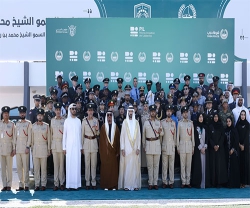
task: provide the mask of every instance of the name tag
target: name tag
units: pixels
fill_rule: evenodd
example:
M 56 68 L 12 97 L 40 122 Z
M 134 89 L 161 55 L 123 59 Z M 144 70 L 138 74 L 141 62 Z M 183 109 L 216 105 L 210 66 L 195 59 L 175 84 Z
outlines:
M 1 136 L 1 138 L 4 138 L 3 133 L 2 131 Z
M 21 135 L 19 133 L 19 129 L 17 132 L 17 136 Z

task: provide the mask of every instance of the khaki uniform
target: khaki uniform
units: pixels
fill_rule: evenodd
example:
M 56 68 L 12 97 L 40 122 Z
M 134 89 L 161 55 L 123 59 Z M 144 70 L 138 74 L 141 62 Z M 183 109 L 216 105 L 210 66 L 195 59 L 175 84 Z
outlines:
M 95 130 L 95 126 L 98 125 L 98 121 L 94 116 L 93 119 L 87 121 L 87 118 L 84 118 L 82 122 L 82 144 L 84 152 L 85 160 L 85 174 L 86 186 L 90 186 L 90 169 L 91 171 L 91 182 L 92 186 L 96 186 L 96 176 L 97 160 L 98 144 L 97 137 L 99 134 L 99 130 L 97 131 Z M 89 122 L 91 128 L 89 127 L 88 122 Z
M 160 139 L 159 137 L 164 135 L 163 129 L 159 135 L 158 129 L 162 126 L 159 120 L 155 119 L 154 121 L 150 120 L 152 127 L 151 126 L 149 122 L 149 120 L 145 121 L 143 128 L 143 135 L 142 140 L 143 148 L 145 149 L 146 153 L 146 158 L 148 171 L 149 181 L 148 180 L 149 185 L 157 185 L 158 180 L 159 168 L 159 164 L 161 152 L 161 144 Z M 148 141 L 151 140 L 153 141 Z
M 118 90 L 117 102 L 118 106 L 121 105 L 121 99 L 125 97 L 125 91 L 121 90 L 118 89 L 117 92 Z
M 141 148 L 141 167 L 145 168 L 146 166 L 147 168 L 146 157 L 146 153 L 144 148 Z M 141 115 L 141 119 L 142 127 L 144 126 L 145 121 L 149 119 L 150 117 L 150 116 L 149 112 L 147 112 L 143 111 Z M 143 146 L 142 143 L 141 146 Z
M 19 187 L 24 188 L 24 186 L 27 187 L 29 186 L 29 161 L 30 155 L 25 153 L 25 151 L 27 147 L 29 148 L 31 144 L 32 126 L 31 122 L 28 120 L 24 120 L 26 121 L 19 120 L 16 124 L 16 129 L 14 138 L 14 142 L 16 153 L 16 157 L 17 169 L 19 180 Z
M 176 127 L 175 120 L 174 122 L 171 118 L 170 121 L 167 121 L 167 119 L 163 119 L 161 122 L 164 132 L 164 136 L 162 138 L 162 180 L 163 184 L 169 185 L 174 183 L 174 165 L 175 155 L 176 137 Z M 167 177 L 167 173 L 169 169 L 169 182 L 168 184 Z
M 0 145 L 1 165 L 1 175 L 2 179 L 3 187 L 11 187 L 12 185 L 12 170 L 13 158 L 11 155 L 11 154 L 14 149 L 14 143 L 13 139 L 15 132 L 15 125 L 13 122 L 9 121 L 6 124 L 2 119 L 0 122 Z
M 119 116 L 119 112 L 118 108 L 119 106 L 117 101 L 114 106 L 114 112 L 113 110 L 114 114 L 114 118 L 117 118 L 115 117 Z
M 59 184 L 60 182 L 60 185 L 64 185 L 65 181 L 65 176 L 64 163 L 65 159 L 62 147 L 63 134 L 63 130 L 65 119 L 61 117 L 57 118 L 58 117 L 54 117 L 51 121 L 50 134 L 51 132 L 51 148 L 53 156 L 54 168 L 54 186 L 59 186 Z
M 181 178 L 183 186 L 184 185 L 189 185 L 190 183 L 191 168 L 192 158 L 192 153 L 194 150 L 195 143 L 194 136 L 194 129 L 192 120 L 185 120 L 183 119 L 178 122 L 177 139 L 177 149 L 180 153 Z
M 42 186 L 46 187 L 47 179 L 47 158 L 49 153 L 50 155 L 51 144 L 50 133 L 50 129 L 48 124 L 44 122 L 41 125 L 37 122 L 33 124 L 32 129 L 32 140 L 31 144 L 33 152 L 34 173 L 35 185 L 35 187 L 39 187 L 40 183 L 40 168 L 41 170 L 41 186 Z

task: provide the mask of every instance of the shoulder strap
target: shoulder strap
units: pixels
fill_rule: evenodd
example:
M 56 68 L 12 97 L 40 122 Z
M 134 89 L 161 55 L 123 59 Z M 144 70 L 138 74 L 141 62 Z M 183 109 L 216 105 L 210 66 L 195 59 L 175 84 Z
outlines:
M 92 128 L 91 127 L 89 122 L 87 118 L 86 119 L 86 120 L 94 136 L 96 136 Z
M 152 121 L 148 120 L 151 127 L 155 135 L 155 139 L 157 137 L 153 127 L 151 122 Z

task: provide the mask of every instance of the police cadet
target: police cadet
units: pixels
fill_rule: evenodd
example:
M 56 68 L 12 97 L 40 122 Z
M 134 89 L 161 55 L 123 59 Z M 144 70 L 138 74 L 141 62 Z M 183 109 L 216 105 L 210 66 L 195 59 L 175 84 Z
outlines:
M 12 171 L 13 157 L 15 153 L 15 148 L 13 139 L 15 132 L 15 124 L 11 121 L 9 119 L 10 106 L 5 106 L 1 108 L 2 114 L 4 119 L 0 121 L 0 145 L 1 165 L 1 173 L 3 188 L 1 191 L 9 191 L 11 190 L 12 182 Z
M 57 95 L 58 93 L 57 89 L 52 89 L 50 92 L 53 103 L 58 101 Z M 52 106 L 53 106 L 53 105 L 52 104 Z
M 163 136 L 164 134 L 160 121 L 156 119 L 156 106 L 152 104 L 149 108 L 150 112 L 150 119 L 146 121 L 145 122 L 143 128 L 143 133 L 142 140 L 143 148 L 145 149 L 146 153 L 146 157 L 148 172 L 149 179 L 148 183 L 149 183 L 148 189 L 150 190 L 153 188 L 157 190 L 158 190 L 158 183 L 159 164 L 161 152 L 161 147 L 160 136 Z
M 189 75 L 185 75 L 184 78 L 185 84 L 189 89 L 189 95 L 192 96 L 194 92 L 194 90 L 191 86 L 190 88 L 190 83 L 191 77 Z M 184 93 L 183 89 L 182 92 L 183 93 Z
M 117 78 L 117 82 L 118 90 L 117 89 L 118 93 L 117 100 L 119 107 L 121 103 L 121 99 L 125 96 L 125 92 L 126 91 L 122 90 L 123 78 Z
M 140 94 L 140 99 L 138 103 L 137 101 L 138 109 L 138 113 L 141 115 L 143 111 L 143 107 L 145 102 L 145 94 L 143 93 Z
M 40 103 L 41 99 L 40 95 L 37 94 L 33 96 L 34 101 L 35 105 L 35 107 L 31 109 L 30 110 L 29 114 L 30 120 L 32 124 L 36 122 L 37 120 L 37 111 L 40 106 Z
M 28 191 L 29 189 L 29 156 L 30 150 L 29 150 L 31 142 L 32 129 L 32 125 L 30 121 L 26 119 L 26 115 L 27 107 L 23 106 L 18 107 L 18 108 L 20 119 L 16 124 L 16 128 L 14 140 L 16 157 L 17 169 L 19 180 L 19 189 L 16 190 L 19 191 L 23 190 Z
M 87 109 L 88 116 L 83 119 L 82 124 L 82 141 L 83 151 L 85 158 L 85 174 L 86 186 L 86 190 L 90 190 L 90 179 L 91 177 L 91 181 L 92 189 L 96 190 L 96 175 L 97 161 L 98 143 L 97 138 L 99 134 L 99 126 L 98 119 L 94 117 L 93 118 L 94 109 L 94 105 L 90 103 L 86 105 Z M 91 172 L 91 176 L 90 178 L 90 174 Z
M 37 112 L 37 122 L 33 124 L 32 129 L 32 138 L 31 145 L 33 152 L 34 173 L 35 185 L 35 191 L 39 191 L 40 189 L 40 180 L 41 182 L 41 190 L 44 191 L 46 190 L 47 178 L 47 158 L 50 154 L 51 145 L 50 134 L 50 129 L 48 124 L 44 122 L 43 123 L 44 115 L 44 110 L 42 109 L 38 109 Z M 41 178 L 40 175 L 40 169 L 41 171 Z
M 175 89 L 174 96 L 178 98 L 178 97 L 181 92 L 179 89 L 180 79 L 179 78 L 175 78 L 173 82 L 175 86 Z
M 70 99 L 72 100 L 70 101 L 74 101 L 76 94 L 76 88 L 78 81 L 78 77 L 79 76 L 75 75 L 71 77 L 72 87 L 69 87 L 68 91 Z
M 206 104 L 206 106 L 204 110 L 205 118 L 206 118 L 205 121 L 207 126 L 209 126 L 213 121 L 213 116 L 214 112 L 218 112 L 212 108 L 213 99 L 212 101 L 212 99 L 208 97 L 205 102 Z
M 119 107 L 117 99 L 118 95 L 118 91 L 117 90 L 113 90 L 111 96 L 112 94 L 112 99 L 114 103 L 114 110 L 113 108 L 114 117 L 117 117 L 119 115 L 118 108 Z
M 208 95 L 207 94 L 208 88 L 208 86 L 204 84 L 205 73 L 204 75 L 204 73 L 200 73 L 198 74 L 199 80 L 199 86 L 201 87 L 202 91 L 201 95 L 202 94 L 204 96 Z
M 45 110 L 46 106 L 46 102 L 47 100 L 45 95 L 43 93 L 40 97 L 41 101 L 40 100 L 41 104 L 41 108 Z
M 138 103 L 134 102 L 133 106 L 135 114 L 135 118 L 138 122 L 140 127 L 140 133 L 142 131 L 142 127 L 141 116 L 138 112 L 138 109 L 137 104 Z
M 83 101 L 81 97 L 77 97 L 75 100 L 76 108 L 76 117 L 80 119 L 82 122 L 82 120 L 84 117 L 84 111 L 82 105 L 83 105 Z
M 118 108 L 119 114 L 115 119 L 117 127 L 118 127 L 120 132 L 121 132 L 122 125 L 124 120 L 126 117 L 125 113 L 124 106 L 120 105 Z
M 108 87 L 109 83 L 109 78 L 104 78 L 103 81 L 104 86 L 102 90 L 100 90 L 100 98 L 104 97 L 105 95 L 109 101 L 111 98 L 111 92 Z M 106 92 L 103 91 L 107 90 L 106 91 Z
M 86 78 L 84 81 L 85 87 L 85 89 L 83 93 L 84 93 L 84 98 L 87 99 L 89 90 L 90 89 L 91 79 L 90 78 Z
M 183 119 L 178 122 L 177 135 L 177 149 L 178 153 L 180 156 L 181 179 L 182 184 L 181 187 L 182 188 L 186 187 L 191 188 L 190 181 L 191 170 L 192 156 L 194 152 L 195 141 L 194 140 L 194 131 L 193 122 L 190 120 L 188 120 L 188 108 L 189 107 L 185 106 L 181 109 Z
M 95 102 L 98 107 L 100 103 L 99 93 L 100 91 L 100 85 L 95 85 L 93 86 L 94 94 L 94 102 Z
M 219 96 L 222 94 L 222 89 L 218 87 L 218 82 L 220 78 L 218 76 L 214 76 L 213 79 L 214 89 L 215 87 L 214 92 L 215 94 Z
M 154 104 L 155 96 L 151 89 L 152 85 L 152 81 L 151 80 L 147 80 L 146 83 L 148 92 L 145 94 L 145 97 L 146 101 L 150 104 L 148 105 L 153 105 Z
M 156 109 L 156 118 L 157 120 L 161 120 L 165 118 L 166 116 L 166 115 L 164 111 L 164 107 L 161 105 L 161 101 L 159 97 L 156 97 L 155 101 Z
M 61 116 L 61 112 L 62 104 L 60 103 L 55 103 L 54 106 L 56 115 L 51 121 L 50 131 L 51 135 L 50 137 L 51 139 L 51 150 L 53 155 L 54 169 L 54 189 L 52 190 L 57 191 L 59 188 L 59 183 L 60 185 L 60 189 L 63 190 L 65 189 L 64 185 L 65 181 L 64 159 L 64 156 L 62 146 L 63 130 L 65 119 Z
M 174 180 L 174 165 L 175 157 L 176 137 L 176 122 L 171 119 L 173 107 L 171 105 L 167 105 L 165 109 L 166 109 L 166 113 L 167 117 L 161 121 L 162 129 L 163 127 L 164 134 L 162 138 L 162 187 L 165 188 L 168 186 L 172 189 L 173 188 Z M 167 173 L 169 170 L 169 182 L 167 179 Z

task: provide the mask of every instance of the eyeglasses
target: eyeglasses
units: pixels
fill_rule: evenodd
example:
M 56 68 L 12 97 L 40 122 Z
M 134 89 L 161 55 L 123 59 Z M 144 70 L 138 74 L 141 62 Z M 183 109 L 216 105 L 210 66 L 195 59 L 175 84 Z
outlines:
M 107 114 L 107 117 L 111 117 L 113 115 L 111 114 Z
M 71 108 L 71 110 L 75 110 L 76 112 L 76 108 Z

